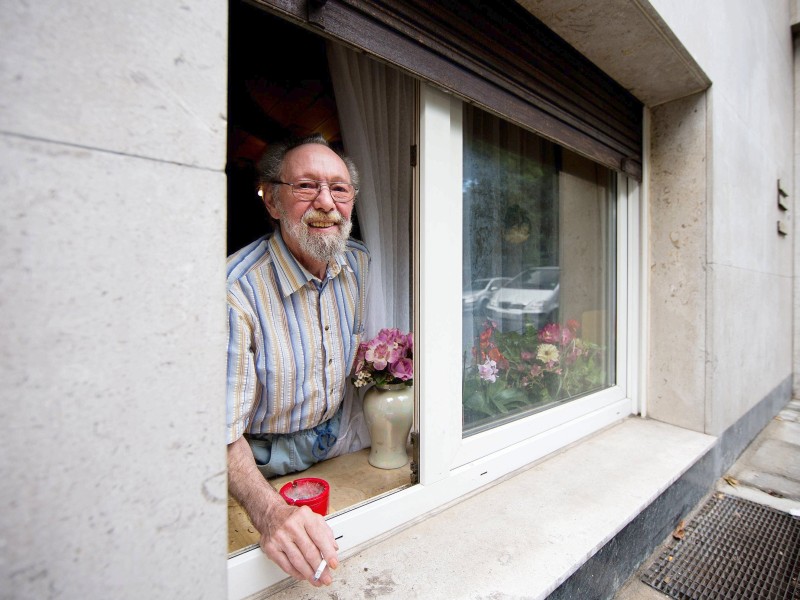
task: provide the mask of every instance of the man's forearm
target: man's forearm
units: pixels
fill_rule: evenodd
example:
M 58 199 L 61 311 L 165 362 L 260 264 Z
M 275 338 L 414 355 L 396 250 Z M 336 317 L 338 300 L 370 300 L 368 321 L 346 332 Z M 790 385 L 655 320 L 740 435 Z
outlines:
M 237 441 L 229 444 L 227 449 L 228 467 L 229 491 L 239 502 L 245 510 L 258 531 L 263 534 L 267 532 L 269 524 L 269 515 L 276 504 L 281 505 L 285 504 L 282 498 L 259 472 L 248 443 L 244 437 L 240 437 Z

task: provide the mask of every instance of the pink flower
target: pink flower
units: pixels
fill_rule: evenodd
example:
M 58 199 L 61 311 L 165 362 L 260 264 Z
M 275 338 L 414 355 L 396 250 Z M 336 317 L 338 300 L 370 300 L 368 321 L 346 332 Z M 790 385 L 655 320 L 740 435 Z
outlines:
M 376 338 L 369 343 L 365 355 L 365 360 L 373 364 L 375 370 L 384 370 L 388 364 L 397 361 L 399 357 L 395 346 Z
M 539 341 L 550 344 L 557 344 L 563 346 L 568 345 L 575 337 L 572 329 L 568 327 L 561 327 L 559 324 L 551 323 L 542 328 L 538 335 Z
M 377 335 L 374 339 L 389 343 L 394 339 L 399 332 L 399 330 L 395 329 L 384 328 L 379 331 Z
M 564 359 L 564 363 L 568 366 L 573 365 L 582 354 L 580 349 L 574 346 L 569 353 Z
M 485 381 L 491 382 L 495 382 L 498 371 L 495 360 L 487 359 L 485 363 L 481 365 L 478 365 L 478 370 L 480 378 Z
M 394 377 L 403 381 L 409 380 L 413 378 L 413 362 L 407 358 L 402 358 L 390 365 L 390 372 Z
M 409 355 L 413 354 L 414 343 L 413 338 L 413 332 L 409 332 L 405 337 L 405 344 L 407 352 Z
M 560 340 L 560 326 L 555 323 L 551 323 L 543 327 L 538 336 L 540 342 L 551 344 L 557 344 Z

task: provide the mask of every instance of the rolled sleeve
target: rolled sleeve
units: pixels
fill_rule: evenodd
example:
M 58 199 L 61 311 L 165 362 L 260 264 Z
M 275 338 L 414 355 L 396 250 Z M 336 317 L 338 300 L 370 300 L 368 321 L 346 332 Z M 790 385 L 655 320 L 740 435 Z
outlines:
M 229 337 L 227 351 L 227 378 L 226 401 L 227 427 L 226 431 L 227 443 L 233 443 L 243 435 L 249 425 L 257 394 L 257 381 L 254 356 L 252 348 L 253 333 L 251 324 L 234 308 L 229 305 L 228 312 L 228 329 Z

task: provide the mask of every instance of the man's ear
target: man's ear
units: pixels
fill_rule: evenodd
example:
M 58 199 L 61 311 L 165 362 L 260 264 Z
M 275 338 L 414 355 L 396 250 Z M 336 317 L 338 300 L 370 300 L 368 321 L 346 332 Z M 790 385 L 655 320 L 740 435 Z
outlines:
M 275 205 L 275 201 L 273 197 L 272 190 L 268 188 L 264 190 L 262 187 L 263 193 L 262 199 L 267 210 L 270 215 L 274 220 L 278 221 L 280 218 L 280 214 Z

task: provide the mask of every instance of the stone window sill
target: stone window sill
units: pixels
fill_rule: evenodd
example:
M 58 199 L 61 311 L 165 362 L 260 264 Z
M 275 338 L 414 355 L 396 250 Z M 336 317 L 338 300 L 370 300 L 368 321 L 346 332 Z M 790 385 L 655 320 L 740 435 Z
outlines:
M 633 416 L 586 439 L 462 501 L 346 556 L 335 574 L 335 583 L 326 591 L 347 598 L 397 597 L 497 598 L 502 597 L 545 598 L 560 585 L 704 455 L 717 442 L 714 437 Z M 297 598 L 300 591 L 314 591 L 304 582 L 269 597 L 280 599 Z

